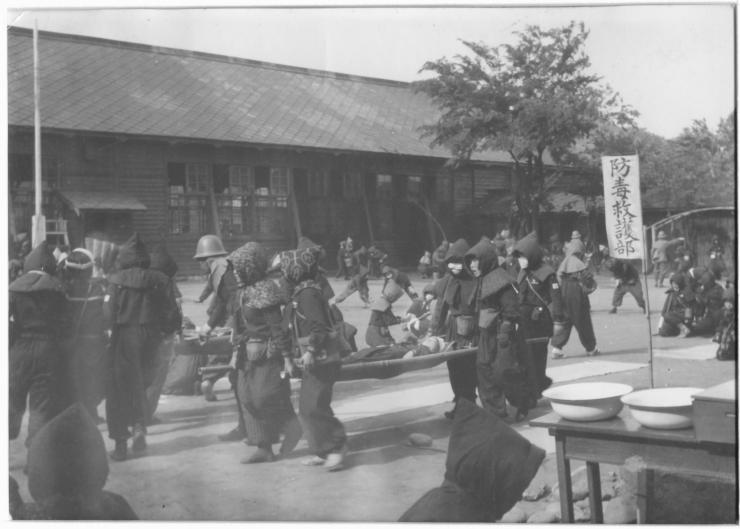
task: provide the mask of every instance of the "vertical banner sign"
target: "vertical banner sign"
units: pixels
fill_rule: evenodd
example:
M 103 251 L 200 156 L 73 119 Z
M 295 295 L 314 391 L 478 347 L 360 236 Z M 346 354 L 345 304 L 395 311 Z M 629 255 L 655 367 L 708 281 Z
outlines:
M 614 156 L 602 157 L 602 167 L 604 187 L 604 205 L 606 221 L 606 225 L 610 254 L 613 258 L 626 259 L 644 259 L 644 246 L 642 224 L 642 211 L 639 181 L 639 163 L 638 156 L 633 156 Z

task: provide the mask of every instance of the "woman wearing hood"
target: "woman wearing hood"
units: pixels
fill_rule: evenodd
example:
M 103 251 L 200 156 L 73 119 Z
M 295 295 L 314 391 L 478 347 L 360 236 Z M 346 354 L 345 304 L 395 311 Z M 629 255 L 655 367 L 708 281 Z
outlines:
M 111 455 L 112 460 L 121 461 L 127 459 L 127 439 L 132 436 L 129 428 L 133 426 L 133 437 L 132 448 L 134 452 L 143 452 L 146 448 L 146 426 L 149 416 L 149 408 L 146 391 L 156 375 L 154 361 L 157 350 L 164 336 L 181 329 L 181 314 L 173 293 L 170 279 L 162 272 L 149 269 L 150 257 L 139 235 L 135 233 L 121 248 L 117 257 L 117 271 L 110 276 L 108 288 L 103 307 L 111 329 L 109 377 L 110 381 L 106 403 L 106 415 L 109 437 L 115 441 L 115 448 Z
M 563 312 L 565 319 L 552 339 L 552 359 L 558 359 L 566 357 L 562 349 L 568 341 L 572 328 L 575 327 L 581 342 L 586 351 L 587 356 L 594 356 L 599 354 L 590 313 L 590 302 L 588 297 L 596 288 L 596 283 L 593 277 L 584 261 L 585 245 L 578 239 L 573 239 L 566 250 L 566 256 L 558 270 L 558 278 L 562 287 Z
M 303 372 L 299 401 L 299 417 L 311 451 L 315 455 L 303 463 L 309 466 L 323 466 L 330 471 L 343 469 L 347 451 L 345 427 L 334 415 L 331 406 L 333 387 L 339 376 L 341 365 L 339 355 L 330 354 L 332 323 L 331 310 L 318 280 L 319 274 L 320 249 L 308 239 L 302 238 L 296 250 L 282 252 L 281 265 L 283 272 L 291 287 L 292 298 L 286 309 L 284 317 L 289 321 L 294 341 L 293 346 L 298 352 Z M 288 369 L 293 370 L 289 364 Z
M 515 364 L 515 331 L 518 318 L 518 300 L 511 276 L 499 266 L 498 253 L 495 246 L 487 237 L 483 238 L 465 254 L 465 266 L 477 283 L 473 295 L 473 302 L 478 314 L 479 339 L 477 358 L 477 370 L 478 392 L 482 406 L 486 410 L 502 418 L 507 416 L 506 401 L 503 385 L 503 369 Z
M 70 373 L 75 391 L 75 398 L 83 404 L 92 418 L 98 419 L 97 407 L 103 400 L 105 393 L 105 380 L 107 361 L 107 348 L 106 323 L 103 313 L 103 305 L 106 287 L 103 279 L 93 278 L 94 260 L 93 254 L 84 248 L 75 248 L 63 262 L 63 270 L 62 274 L 73 321 L 73 332 L 68 349 L 70 353 Z
M 249 242 L 228 256 L 239 284 L 238 298 L 240 322 L 236 326 L 239 331 L 239 341 L 245 344 L 243 355 L 237 359 L 239 377 L 238 386 L 241 404 L 255 420 L 257 428 L 254 433 L 257 449 L 252 455 L 240 461 L 247 464 L 273 461 L 275 457 L 272 448 L 273 441 L 279 437 L 280 432 L 284 430 L 286 435 L 280 450 L 281 456 L 290 453 L 300 439 L 302 431 L 290 401 L 290 380 L 282 376 L 282 371 L 290 371 L 291 355 L 289 335 L 283 325 L 282 308 L 287 302 L 283 292 L 275 281 L 267 276 L 268 261 L 266 252 L 259 243 Z
M 553 333 L 553 322 L 560 322 L 564 319 L 560 286 L 557 280 L 555 270 L 543 262 L 544 252 L 537 242 L 536 233 L 531 233 L 516 243 L 513 254 L 517 261 L 519 270 L 516 281 L 518 290 L 520 318 L 520 334 L 521 356 L 525 361 L 531 386 L 536 388 L 535 395 L 538 399 L 541 394 L 552 382 L 546 375 L 547 353 L 547 344 Z
M 678 273 L 674 273 L 670 279 L 670 288 L 666 293 L 666 299 L 661 313 L 661 317 L 658 328 L 658 334 L 664 337 L 668 337 L 680 335 L 685 336 L 689 333 L 689 326 L 693 320 L 696 302 L 693 290 L 690 287 L 684 274 Z
M 722 286 L 717 283 L 715 276 L 710 270 L 704 272 L 699 280 L 699 287 L 696 292 L 697 306 L 697 310 L 695 316 L 695 320 L 689 328 L 688 336 L 698 335 L 701 336 L 713 336 L 718 329 L 722 315 L 724 290 Z
M 458 239 L 449 248 L 445 257 L 446 274 L 438 283 L 437 288 L 440 295 L 433 314 L 431 327 L 433 335 L 441 335 L 446 328 L 446 342 L 452 342 L 454 349 L 477 347 L 478 338 L 474 292 L 477 282 L 464 267 L 464 258 L 471 246 L 463 239 Z M 447 362 L 450 382 L 454 396 L 455 405 L 462 398 L 475 402 L 477 382 L 476 359 L 474 355 L 466 355 Z M 444 414 L 450 419 L 454 416 L 454 409 Z
M 41 242 L 24 260 L 23 273 L 9 285 L 9 315 L 13 329 L 13 340 L 10 346 L 9 357 L 9 436 L 12 441 L 19 436 L 27 401 L 29 410 L 28 433 L 26 440 L 27 447 L 37 431 L 63 409 L 61 402 L 67 388 L 63 388 L 64 352 L 60 344 L 71 328 L 69 317 L 70 312 L 63 285 L 54 275 L 57 269 L 55 259 L 46 242 Z

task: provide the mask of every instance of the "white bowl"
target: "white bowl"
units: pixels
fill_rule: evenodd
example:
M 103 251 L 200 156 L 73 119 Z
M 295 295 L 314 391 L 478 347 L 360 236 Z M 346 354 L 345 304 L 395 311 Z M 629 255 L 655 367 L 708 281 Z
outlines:
M 620 397 L 629 393 L 634 389 L 630 385 L 605 382 L 590 382 L 570 384 L 547 389 L 542 395 L 550 400 L 552 408 L 557 414 L 566 419 L 576 421 L 595 421 L 614 417 L 620 412 L 623 406 Z
M 703 390 L 699 388 L 687 387 L 672 387 L 642 390 L 621 397 L 622 402 L 627 405 L 633 418 L 643 426 L 656 429 L 678 429 L 687 428 L 692 425 L 692 412 L 693 396 Z

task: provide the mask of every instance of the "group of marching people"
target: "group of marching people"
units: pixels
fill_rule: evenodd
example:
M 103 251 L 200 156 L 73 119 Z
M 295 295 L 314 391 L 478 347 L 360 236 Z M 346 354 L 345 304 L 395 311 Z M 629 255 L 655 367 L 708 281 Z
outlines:
M 465 399 L 475 403 L 476 393 L 485 409 L 501 417 L 508 417 L 507 402 L 516 408 L 517 418 L 525 416 L 552 382 L 546 375 L 548 344 L 552 339 L 553 359 L 565 356 L 560 349 L 566 342 L 574 325 L 588 355 L 598 354 L 590 313 L 588 294 L 596 286 L 583 261 L 584 248 L 576 243 L 570 246 L 558 272 L 543 261 L 545 252 L 538 243 L 535 233 L 531 234 L 507 246 L 485 237 L 472 247 L 462 238 L 449 245 L 442 262 L 447 272 L 424 291 L 432 292 L 437 301 L 434 306 L 430 331 L 432 335 L 442 335 L 458 349 L 475 348 L 476 354 L 450 360 L 447 365 L 455 402 Z M 453 408 L 446 416 L 455 416 Z
M 75 402 L 82 404 L 92 418 L 98 420 L 97 409 L 104 398 L 109 436 L 116 442 L 111 457 L 120 460 L 126 458 L 128 439 L 132 437 L 135 452 L 146 449 L 146 426 L 151 423 L 168 366 L 167 353 L 171 353 L 174 334 L 180 331 L 182 315 L 178 301 L 178 291 L 173 278 L 178 267 L 161 246 L 150 255 L 136 233 L 118 251 L 115 269 L 104 277 L 94 273 L 96 266 L 94 256 L 86 248 L 77 248 L 57 260 L 47 242 L 40 243 L 25 257 L 21 274 L 9 285 L 10 350 L 9 425 L 10 440 L 18 437 L 28 401 L 29 414 L 27 447 L 41 427 Z

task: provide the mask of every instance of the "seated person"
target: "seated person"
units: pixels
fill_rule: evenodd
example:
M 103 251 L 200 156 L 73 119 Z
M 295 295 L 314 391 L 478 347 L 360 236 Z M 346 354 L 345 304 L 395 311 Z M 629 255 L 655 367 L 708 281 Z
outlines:
M 724 289 L 715 280 L 715 276 L 709 271 L 705 271 L 699 280 L 699 287 L 695 294 L 697 303 L 696 304 L 695 320 L 689 327 L 689 331 L 688 336 L 694 335 L 709 336 L 713 336 L 717 330 L 722 316 Z
M 664 337 L 679 336 L 687 336 L 689 332 L 689 326 L 693 319 L 695 306 L 696 304 L 694 294 L 690 287 L 684 274 L 674 273 L 670 279 L 671 288 L 666 293 L 666 298 L 661 315 L 658 331 L 659 335 Z
M 400 518 L 400 522 L 413 522 L 488 523 L 497 521 L 521 499 L 522 494 L 536 474 L 545 456 L 545 451 L 534 445 L 502 420 L 465 399 L 460 399 L 455 412 L 446 461 L 444 479 L 440 486 L 429 491 L 410 507 Z
M 28 489 L 36 504 L 23 504 L 17 489 L 14 494 L 13 515 L 22 519 L 26 518 L 56 520 L 137 520 L 137 516 L 126 500 L 120 495 L 103 490 L 109 471 L 107 454 L 102 436 L 90 415 L 80 403 L 76 403 L 54 418 L 38 431 L 30 445 L 28 459 Z

